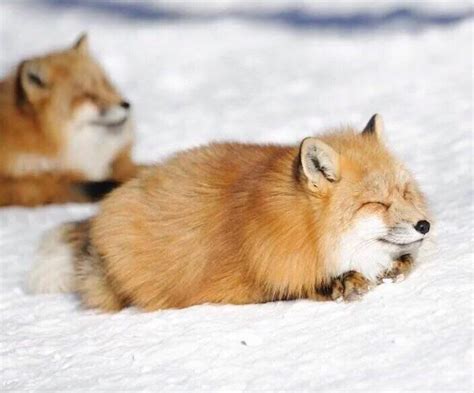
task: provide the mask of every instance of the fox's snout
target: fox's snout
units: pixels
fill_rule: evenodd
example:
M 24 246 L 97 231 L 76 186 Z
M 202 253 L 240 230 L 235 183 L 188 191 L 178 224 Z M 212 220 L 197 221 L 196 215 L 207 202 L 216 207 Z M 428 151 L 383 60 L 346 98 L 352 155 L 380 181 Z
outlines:
M 128 100 L 121 99 L 120 101 L 98 105 L 100 109 L 100 113 L 103 115 L 107 113 L 108 111 L 116 109 L 126 113 L 130 112 L 131 108 L 131 104 Z
M 393 244 L 402 246 L 421 242 L 425 237 L 425 235 L 429 232 L 431 224 L 426 220 L 418 220 L 415 224 L 404 222 L 391 227 L 388 233 L 381 239 Z
M 122 100 L 115 104 L 104 106 L 99 110 L 97 114 L 97 118 L 93 120 L 93 124 L 109 127 L 114 126 L 118 126 L 122 125 L 129 119 L 131 110 L 131 105 L 127 100 Z

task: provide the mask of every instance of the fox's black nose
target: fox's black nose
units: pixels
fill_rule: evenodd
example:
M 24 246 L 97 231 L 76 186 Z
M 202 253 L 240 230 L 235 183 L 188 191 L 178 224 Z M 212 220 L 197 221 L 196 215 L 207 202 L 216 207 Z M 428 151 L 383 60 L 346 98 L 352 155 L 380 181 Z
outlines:
M 415 226 L 415 229 L 422 234 L 425 234 L 429 232 L 430 228 L 430 224 L 428 221 L 424 220 L 419 220 Z
M 127 101 L 122 101 L 120 104 L 121 107 L 128 110 L 129 108 L 130 110 L 131 104 Z

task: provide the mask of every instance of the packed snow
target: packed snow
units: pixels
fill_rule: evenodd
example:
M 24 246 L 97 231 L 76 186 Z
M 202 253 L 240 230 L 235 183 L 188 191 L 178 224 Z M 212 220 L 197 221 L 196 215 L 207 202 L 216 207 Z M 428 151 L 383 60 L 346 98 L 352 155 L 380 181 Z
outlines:
M 414 172 L 429 199 L 435 220 L 436 236 L 420 258 L 418 268 L 405 281 L 380 285 L 357 303 L 323 303 L 299 301 L 242 306 L 203 305 L 186 309 L 143 313 L 133 308 L 111 315 L 81 309 L 75 295 L 31 296 L 25 292 L 24 282 L 42 233 L 59 223 L 92 215 L 97 208 L 92 205 L 49 206 L 32 209 L 15 207 L 0 209 L 1 382 L 3 390 L 32 391 L 293 391 L 473 391 L 473 202 L 472 5 L 471 1 L 329 2 L 254 1 L 189 2 L 41 0 L 29 1 L 0 1 L 0 74 L 5 75 L 20 59 L 71 44 L 81 32 L 89 31 L 92 50 L 133 105 L 137 136 L 134 157 L 141 162 L 159 161 L 175 151 L 216 140 L 288 143 L 344 123 L 362 127 L 375 111 L 385 118 L 387 142 Z

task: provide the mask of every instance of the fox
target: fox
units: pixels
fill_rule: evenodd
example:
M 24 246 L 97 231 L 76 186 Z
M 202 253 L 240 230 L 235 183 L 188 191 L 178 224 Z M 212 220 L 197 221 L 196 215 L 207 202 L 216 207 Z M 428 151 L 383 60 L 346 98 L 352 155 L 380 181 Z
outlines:
M 135 176 L 139 168 L 132 160 L 133 130 L 131 115 L 131 105 L 115 88 L 102 68 L 90 54 L 87 34 L 82 34 L 71 47 L 22 61 L 0 84 L 0 206 L 17 205 L 34 206 L 52 203 L 81 202 L 95 201 L 121 183 Z
M 410 172 L 390 153 L 383 140 L 383 119 L 375 114 L 361 133 L 352 127 L 331 130 L 319 136 L 306 138 L 297 145 L 266 145 L 235 143 L 216 143 L 180 152 L 142 173 L 110 194 L 101 202 L 99 214 L 89 219 L 64 224 L 48 233 L 40 244 L 36 261 L 28 277 L 28 287 L 32 293 L 77 292 L 84 307 L 113 313 L 131 305 L 145 311 L 187 307 L 206 303 L 227 304 L 254 304 L 280 300 L 309 299 L 319 301 L 357 300 L 385 278 L 395 278 L 406 275 L 412 270 L 420 247 L 430 230 L 426 199 Z

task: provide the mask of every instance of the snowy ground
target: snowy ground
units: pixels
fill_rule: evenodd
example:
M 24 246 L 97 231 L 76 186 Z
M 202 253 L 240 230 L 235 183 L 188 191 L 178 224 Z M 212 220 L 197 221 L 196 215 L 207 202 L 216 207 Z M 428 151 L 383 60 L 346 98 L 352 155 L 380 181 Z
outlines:
M 250 2 L 226 1 L 218 3 L 134 2 L 121 1 L 115 9 L 111 1 L 4 1 L 0 2 L 0 71 L 3 76 L 20 58 L 71 43 L 81 30 L 90 32 L 92 49 L 134 105 L 137 128 L 136 159 L 143 161 L 158 160 L 179 149 L 214 140 L 293 142 L 328 127 L 348 123 L 362 126 L 375 111 L 384 115 L 389 143 L 415 172 L 429 198 L 437 221 L 437 248 L 427 253 L 412 276 L 403 283 L 382 285 L 359 302 L 347 304 L 303 301 L 246 306 L 204 306 L 145 314 L 132 309 L 110 316 L 80 309 L 74 296 L 28 296 L 22 285 L 41 233 L 58 223 L 92 214 L 94 206 L 55 206 L 35 209 L 9 208 L 0 210 L 1 381 L 3 390 L 54 391 L 266 391 L 473 391 L 473 332 L 473 201 L 472 10 L 470 1 L 380 2 L 335 2 Z

